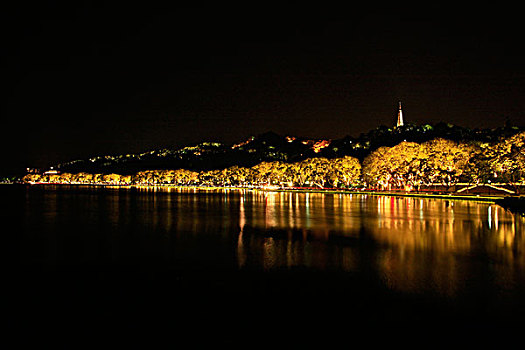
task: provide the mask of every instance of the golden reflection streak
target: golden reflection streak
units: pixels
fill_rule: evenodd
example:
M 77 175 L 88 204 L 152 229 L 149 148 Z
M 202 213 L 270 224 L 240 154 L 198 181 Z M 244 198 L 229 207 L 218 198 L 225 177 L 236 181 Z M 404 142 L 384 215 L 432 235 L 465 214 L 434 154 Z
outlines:
M 315 242 L 328 240 L 334 229 L 338 235 L 358 237 L 361 226 L 383 248 L 377 258 L 377 272 L 391 288 L 413 291 L 418 288 L 429 288 L 434 291 L 448 295 L 454 294 L 464 282 L 466 272 L 458 268 L 457 254 L 467 254 L 481 244 L 489 254 L 499 261 L 525 269 L 525 249 L 521 235 L 515 234 L 524 228 L 523 219 L 494 205 L 464 201 L 447 201 L 432 199 L 382 197 L 367 199 L 363 196 L 337 195 L 333 201 L 326 200 L 326 194 L 297 194 L 279 197 L 279 204 L 269 197 L 264 210 L 264 229 L 282 229 L 289 233 L 282 239 L 265 239 L 261 247 L 261 263 L 265 268 L 286 267 L 301 265 L 323 267 L 333 263 L 346 270 L 355 269 L 356 251 L 353 247 L 338 248 L 337 254 L 328 254 L 327 246 Z M 303 234 L 302 239 L 292 239 L 291 229 L 300 229 Z M 245 251 L 259 248 L 252 246 L 241 246 Z M 490 207 L 491 221 L 487 220 Z
M 464 285 L 468 272 L 462 267 L 461 256 L 468 256 L 481 248 L 494 263 L 493 268 L 497 273 L 496 277 L 501 285 L 511 285 L 516 278 L 525 272 L 525 218 L 513 214 L 494 204 L 459 201 L 398 197 L 350 195 L 332 195 L 332 201 L 325 197 L 329 194 L 313 193 L 298 193 L 286 195 L 274 192 L 246 191 L 240 192 L 239 217 L 239 234 L 237 239 L 238 263 L 240 267 L 253 263 L 268 268 L 303 266 L 323 268 L 337 266 L 347 271 L 359 268 L 359 249 L 352 245 L 344 246 L 324 243 L 332 236 L 352 237 L 359 240 L 363 231 L 377 246 L 373 266 L 377 273 L 390 288 L 407 291 L 428 290 L 446 295 L 454 295 Z M 262 230 L 280 230 L 284 232 L 283 236 L 267 238 L 245 234 L 246 224 Z M 178 202 L 176 216 L 183 215 L 181 211 L 183 196 L 168 196 Z M 157 212 L 156 195 L 153 191 L 153 199 L 145 209 Z M 218 203 L 206 202 L 210 209 Z M 173 223 L 179 227 L 180 220 Z
M 482 206 L 487 206 L 486 215 L 474 215 L 470 210 L 470 203 L 459 201 L 449 206 L 447 202 L 439 201 L 428 201 L 425 209 L 427 214 L 424 226 L 414 226 L 410 224 L 414 222 L 409 211 L 401 212 L 391 216 L 385 223 L 371 230 L 378 241 L 385 243 L 391 247 L 387 255 L 381 261 L 384 277 L 390 286 L 395 285 L 398 289 L 413 290 L 415 286 L 432 285 L 436 289 L 446 294 L 452 293 L 455 289 L 450 283 L 455 281 L 456 285 L 462 283 L 462 277 L 456 273 L 455 259 L 451 259 L 451 254 L 458 253 L 468 254 L 474 246 L 474 241 L 478 244 L 482 242 L 490 255 L 511 265 L 518 264 L 521 268 L 525 267 L 523 244 L 515 245 L 514 231 L 510 225 L 502 225 L 503 220 L 516 220 L 523 222 L 523 218 L 519 219 L 514 214 L 504 211 L 501 207 L 484 204 L 478 204 L 478 209 Z M 423 264 L 425 255 L 434 254 L 435 258 L 434 266 L 424 268 Z M 519 247 L 520 254 L 514 254 L 512 247 Z M 430 215 L 440 211 L 440 215 Z
M 244 192 L 240 194 L 239 215 L 239 224 L 240 230 L 237 241 L 237 253 L 238 263 L 239 267 L 243 267 L 246 262 L 246 254 L 244 248 L 243 242 L 243 238 L 244 228 L 246 224 L 245 211 L 244 202 L 245 194 Z

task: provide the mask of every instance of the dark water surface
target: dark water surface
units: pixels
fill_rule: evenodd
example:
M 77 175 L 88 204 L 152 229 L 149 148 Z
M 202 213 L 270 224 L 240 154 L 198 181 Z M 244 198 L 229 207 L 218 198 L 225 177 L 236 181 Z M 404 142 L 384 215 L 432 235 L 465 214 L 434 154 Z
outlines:
M 227 343 L 244 344 L 249 348 L 265 342 L 286 342 L 290 345 L 356 338 L 364 329 L 379 334 L 388 331 L 433 335 L 448 330 L 484 331 L 522 328 L 525 308 L 525 219 L 491 203 L 362 195 L 268 192 L 241 190 L 141 189 L 52 186 L 1 186 L 3 234 L 8 259 L 6 279 L 11 293 L 7 299 L 10 330 L 22 332 L 26 338 L 45 336 L 62 340 L 67 338 L 72 348 L 108 336 L 121 344 L 140 340 L 150 343 L 190 341 L 194 345 Z

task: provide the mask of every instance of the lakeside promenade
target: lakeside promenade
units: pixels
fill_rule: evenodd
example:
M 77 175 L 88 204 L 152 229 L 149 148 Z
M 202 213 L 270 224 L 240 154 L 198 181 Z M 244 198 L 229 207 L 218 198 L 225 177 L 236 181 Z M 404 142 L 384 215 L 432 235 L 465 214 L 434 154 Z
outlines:
M 418 197 L 429 198 L 486 201 L 494 201 L 508 197 L 520 197 L 514 194 L 489 192 L 469 193 L 458 193 L 452 192 L 446 193 L 434 191 L 423 190 L 419 191 L 390 190 L 362 189 L 315 188 L 313 187 L 290 187 L 268 186 L 253 187 L 249 186 L 206 186 L 190 185 L 160 184 L 119 184 L 97 183 L 63 183 L 41 182 L 33 183 L 2 183 L 6 184 L 54 186 L 77 186 L 96 187 L 119 188 L 165 188 L 188 189 L 215 190 L 221 190 L 225 189 L 234 190 L 245 190 L 275 192 L 315 193 L 336 194 L 358 194 L 363 195 L 386 196 Z
M 403 190 L 391 191 L 360 189 L 310 188 L 282 188 L 277 186 L 257 187 L 227 186 L 197 186 L 193 185 L 185 186 L 169 184 L 117 184 L 95 183 L 86 184 L 78 183 L 49 183 L 45 182 L 31 183 L 9 183 L 3 182 L 4 185 L 36 186 L 78 186 L 87 187 L 120 188 L 155 189 L 169 189 L 218 190 L 242 190 L 272 192 L 307 193 L 338 194 L 348 194 L 378 196 L 412 197 L 415 198 L 429 198 L 447 200 L 464 200 L 482 202 L 492 202 L 512 211 L 525 215 L 525 195 L 520 195 L 512 194 L 502 191 L 496 194 L 493 192 L 463 193 L 451 192 L 447 193 L 427 191 L 405 191 Z

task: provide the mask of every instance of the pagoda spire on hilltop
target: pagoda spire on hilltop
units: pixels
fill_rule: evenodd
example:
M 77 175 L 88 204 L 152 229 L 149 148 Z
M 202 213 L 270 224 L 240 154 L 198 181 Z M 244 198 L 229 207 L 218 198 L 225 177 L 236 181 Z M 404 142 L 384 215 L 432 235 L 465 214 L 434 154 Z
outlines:
M 399 108 L 397 122 L 397 127 L 403 126 L 404 125 L 403 118 L 401 102 L 399 102 Z

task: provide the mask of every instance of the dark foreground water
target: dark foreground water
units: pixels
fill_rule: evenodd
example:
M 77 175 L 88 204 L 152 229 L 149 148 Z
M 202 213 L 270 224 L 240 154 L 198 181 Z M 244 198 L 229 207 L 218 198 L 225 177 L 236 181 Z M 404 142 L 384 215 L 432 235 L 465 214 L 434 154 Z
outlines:
M 41 342 L 43 338 L 71 348 L 92 342 L 107 346 L 110 338 L 120 347 L 124 344 L 160 344 L 166 341 L 191 347 L 227 343 L 251 348 L 261 344 L 272 345 L 329 344 L 337 340 L 352 343 L 366 332 L 374 334 L 369 340 L 372 344 L 388 334 L 406 342 L 423 333 L 428 345 L 454 332 L 478 339 L 495 330 L 513 334 L 522 328 L 525 308 L 525 219 L 493 204 L 464 201 L 357 195 L 287 193 L 229 190 L 91 188 L 59 186 L 0 186 L 4 242 L 7 272 L 4 277 L 5 302 L 9 333 L 20 334 L 19 341 Z

